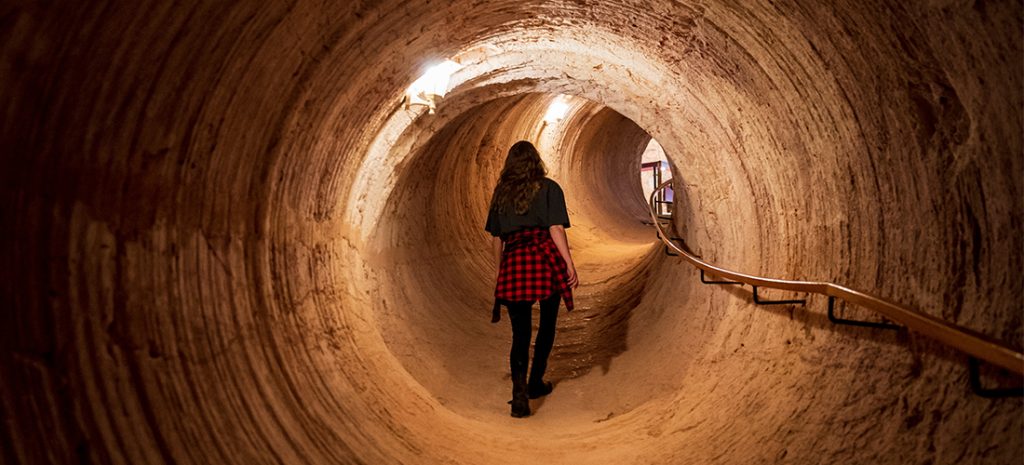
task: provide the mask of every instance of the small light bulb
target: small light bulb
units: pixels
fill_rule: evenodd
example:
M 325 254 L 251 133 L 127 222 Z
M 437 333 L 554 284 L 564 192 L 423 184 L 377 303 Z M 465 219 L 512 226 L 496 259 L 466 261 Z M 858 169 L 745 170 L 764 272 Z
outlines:
M 564 95 L 560 95 L 554 99 L 550 105 L 544 117 L 544 121 L 548 123 L 555 123 L 565 118 L 569 109 L 569 106 Z

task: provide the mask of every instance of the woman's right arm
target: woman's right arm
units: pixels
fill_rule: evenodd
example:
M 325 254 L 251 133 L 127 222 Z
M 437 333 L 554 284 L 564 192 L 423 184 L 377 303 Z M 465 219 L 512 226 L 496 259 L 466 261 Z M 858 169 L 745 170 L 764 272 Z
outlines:
M 556 246 L 567 265 L 569 286 L 572 288 L 578 287 L 578 279 L 575 267 L 569 249 L 566 233 L 564 227 L 560 224 L 549 226 L 549 231 Z

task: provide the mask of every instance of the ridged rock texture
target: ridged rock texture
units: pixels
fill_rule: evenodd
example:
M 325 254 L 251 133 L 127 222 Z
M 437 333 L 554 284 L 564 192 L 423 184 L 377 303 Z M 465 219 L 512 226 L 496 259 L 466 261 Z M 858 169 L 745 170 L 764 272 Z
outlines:
M 508 1 L 16 2 L 0 5 L 0 175 L 2 246 L 0 341 L 0 459 L 3 463 L 204 464 L 510 464 L 514 463 L 599 464 L 1008 464 L 1024 455 L 1022 400 L 974 397 L 967 386 L 966 356 L 913 333 L 832 326 L 824 316 L 825 298 L 812 296 L 805 307 L 752 305 L 749 287 L 702 286 L 694 268 L 664 254 L 647 217 L 639 179 L 640 156 L 651 137 L 662 144 L 676 174 L 675 228 L 691 249 L 716 265 L 763 276 L 831 281 L 880 295 L 1021 347 L 1024 181 L 1022 7 L 1018 1 L 668 1 Z M 525 420 L 508 417 L 508 321 L 488 323 L 495 268 L 482 222 L 507 147 L 524 137 L 535 142 L 565 193 L 573 225 L 568 231 L 581 277 L 576 311 L 562 314 L 550 371 L 557 388 Z M 402 106 L 403 91 L 432 64 L 448 58 L 464 61 L 436 114 Z M 570 96 L 566 119 L 546 124 L 542 116 L 559 93 Z M 864 309 L 839 305 L 844 316 L 878 318 Z M 985 382 L 1012 382 L 990 372 Z

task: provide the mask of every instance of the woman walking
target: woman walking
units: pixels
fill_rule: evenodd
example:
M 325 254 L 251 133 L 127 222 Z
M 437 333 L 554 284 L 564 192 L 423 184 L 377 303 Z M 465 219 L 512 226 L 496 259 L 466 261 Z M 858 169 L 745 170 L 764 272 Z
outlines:
M 519 418 L 530 415 L 529 399 L 541 397 L 553 391 L 552 383 L 542 380 L 554 339 L 559 300 L 564 300 L 567 310 L 573 310 L 572 289 L 579 285 L 565 231 L 570 225 L 562 190 L 556 182 L 546 177 L 546 170 L 537 150 L 529 141 L 519 141 L 510 148 L 498 182 L 493 192 L 485 230 L 492 234 L 495 260 L 500 262 L 491 322 L 500 321 L 500 305 L 507 306 L 513 332 L 510 360 L 513 387 L 512 391 L 511 416 Z M 540 322 L 534 350 L 533 362 L 527 380 L 527 367 L 532 328 L 532 305 L 540 300 Z

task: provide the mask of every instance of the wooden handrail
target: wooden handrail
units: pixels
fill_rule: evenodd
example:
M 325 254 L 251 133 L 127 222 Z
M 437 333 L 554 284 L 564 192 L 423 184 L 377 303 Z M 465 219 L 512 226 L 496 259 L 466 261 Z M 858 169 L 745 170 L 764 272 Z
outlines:
M 980 333 L 876 296 L 833 283 L 776 279 L 757 276 L 732 271 L 709 264 L 675 244 L 665 232 L 656 214 L 655 196 L 671 183 L 671 178 L 658 186 L 649 198 L 649 211 L 660 241 L 695 267 L 718 277 L 761 287 L 817 294 L 838 298 L 872 310 L 915 331 L 979 359 L 1007 369 L 1013 372 L 1024 375 L 1024 354 L 1002 342 Z

